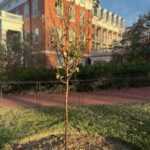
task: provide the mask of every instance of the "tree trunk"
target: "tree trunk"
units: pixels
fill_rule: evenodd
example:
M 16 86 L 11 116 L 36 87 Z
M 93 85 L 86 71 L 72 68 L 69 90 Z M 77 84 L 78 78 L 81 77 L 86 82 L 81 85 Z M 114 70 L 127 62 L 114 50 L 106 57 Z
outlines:
M 65 150 L 68 150 L 68 102 L 69 88 L 69 81 L 67 78 L 66 87 L 66 91 L 65 104 Z

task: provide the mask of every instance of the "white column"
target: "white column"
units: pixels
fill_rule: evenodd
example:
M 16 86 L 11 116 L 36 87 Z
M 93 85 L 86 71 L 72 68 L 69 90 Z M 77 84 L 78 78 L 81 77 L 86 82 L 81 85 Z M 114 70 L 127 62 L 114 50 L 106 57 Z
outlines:
M 3 44 L 6 43 L 7 37 L 7 31 L 6 30 L 2 30 L 1 33 L 1 41 Z
M 93 45 L 95 51 L 96 47 L 96 26 L 94 26 L 94 47 Z
M 101 44 L 103 44 L 104 37 L 103 36 L 103 29 L 101 27 Z

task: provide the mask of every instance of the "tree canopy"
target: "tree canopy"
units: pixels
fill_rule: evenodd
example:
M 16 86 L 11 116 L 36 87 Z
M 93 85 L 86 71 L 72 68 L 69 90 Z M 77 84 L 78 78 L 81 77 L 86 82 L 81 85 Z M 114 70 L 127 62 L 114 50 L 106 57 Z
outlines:
M 36 54 L 33 61 L 32 55 L 34 54 L 32 54 L 36 49 L 29 43 L 25 41 L 21 41 L 20 36 L 17 35 L 19 34 L 11 34 L 7 39 L 6 41 L 0 43 L 0 66 L 1 70 L 6 70 L 4 69 L 11 71 L 17 67 L 28 67 L 34 65 L 34 60 L 37 59 L 37 55 Z
M 130 61 L 149 61 L 150 59 L 150 10 L 149 12 L 143 15 L 140 15 L 138 19 L 133 25 L 134 26 L 130 27 L 127 28 L 122 41 L 124 47 L 123 49 L 123 53 L 119 54 L 115 54 L 114 56 L 114 60 L 119 60 L 125 61 L 123 60 Z

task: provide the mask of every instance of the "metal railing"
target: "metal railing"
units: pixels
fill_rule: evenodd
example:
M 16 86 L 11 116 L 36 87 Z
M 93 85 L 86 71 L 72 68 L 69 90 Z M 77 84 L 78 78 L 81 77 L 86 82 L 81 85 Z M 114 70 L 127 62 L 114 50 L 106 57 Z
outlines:
M 64 95 L 64 99 L 65 97 L 64 93 L 65 85 L 58 81 L 38 81 L 36 82 L 1 82 L 0 85 L 0 100 L 4 100 L 4 102 L 6 98 L 7 100 L 7 95 L 19 95 L 21 94 L 22 96 L 27 95 L 31 95 L 28 93 L 32 93 L 32 102 L 34 102 L 34 104 L 31 103 L 31 106 L 41 106 L 41 103 L 43 99 L 43 94 L 60 94 Z M 79 92 L 77 96 L 78 96 L 78 98 L 76 102 L 72 104 L 74 104 L 78 106 L 83 105 L 83 92 Z M 72 90 L 72 86 L 70 86 L 70 91 Z M 72 85 L 72 82 L 76 82 L 77 81 L 72 81 L 70 82 Z M 54 100 L 53 100 L 51 101 L 56 101 Z M 58 90 L 57 88 L 58 86 Z M 62 89 L 59 89 L 60 88 Z
M 103 55 L 101 56 L 106 55 L 111 56 L 112 54 L 112 49 L 108 48 L 104 49 L 98 49 L 92 50 L 92 51 L 91 55 L 94 56 L 100 56 Z
M 22 103 L 26 97 L 27 103 L 28 101 L 28 97 L 30 100 L 28 105 L 35 106 L 42 106 L 43 101 L 47 102 L 47 98 L 48 99 L 52 100 L 49 102 L 53 102 L 59 104 L 60 104 L 64 103 L 65 93 L 65 87 L 61 82 L 57 81 L 40 81 L 36 82 L 4 82 L 0 83 L 0 100 L 5 101 L 5 99 L 10 98 L 9 96 L 14 96 L 15 98 L 19 95 Z M 116 78 L 102 77 L 98 79 L 94 79 L 72 80 L 70 82 L 70 94 L 73 95 L 70 105 L 80 106 L 88 104 L 88 100 L 89 98 L 87 95 L 91 93 L 92 94 L 98 93 L 104 95 L 109 96 L 107 95 L 114 96 L 113 93 L 106 91 L 109 89 L 126 89 L 134 87 L 149 86 L 150 86 L 150 78 L 142 77 L 124 77 Z M 149 93 L 149 97 L 143 98 L 144 95 L 141 96 L 139 92 L 134 95 L 131 94 L 127 95 L 126 93 L 121 95 L 121 97 L 124 97 L 130 99 L 138 99 L 149 100 L 150 95 Z

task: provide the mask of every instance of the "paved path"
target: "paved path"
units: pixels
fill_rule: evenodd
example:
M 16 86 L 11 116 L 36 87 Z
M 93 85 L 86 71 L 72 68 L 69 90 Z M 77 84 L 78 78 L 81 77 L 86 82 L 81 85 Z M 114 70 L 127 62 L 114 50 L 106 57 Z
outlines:
M 135 103 L 139 103 L 150 102 L 150 87 L 144 87 L 143 88 L 127 89 L 129 90 L 124 89 L 122 90 L 113 90 L 94 92 L 75 93 L 71 93 L 70 95 L 69 102 L 70 105 L 91 105 L 110 104 L 118 104 Z M 31 95 L 27 94 L 19 94 L 21 95 L 13 94 L 8 94 L 3 96 L 3 99 L 0 99 L 0 107 L 8 107 L 12 108 L 21 107 L 32 107 L 40 105 L 41 106 L 64 106 L 64 94 L 60 94 L 54 93 L 50 94 L 46 93 L 40 93 L 40 95 L 35 94 Z

